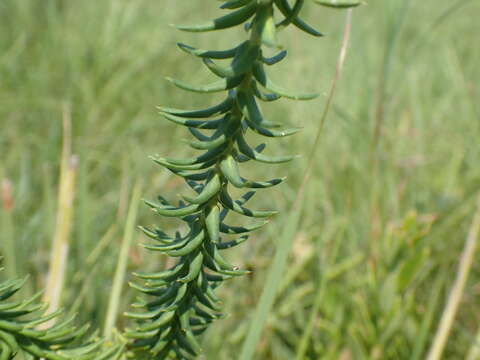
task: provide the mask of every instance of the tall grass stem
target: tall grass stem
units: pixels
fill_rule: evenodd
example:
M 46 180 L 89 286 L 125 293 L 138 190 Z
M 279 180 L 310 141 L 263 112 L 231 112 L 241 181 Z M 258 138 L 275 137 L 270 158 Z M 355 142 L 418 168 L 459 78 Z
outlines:
M 480 229 L 480 195 L 478 198 L 476 211 L 460 258 L 455 281 L 450 292 L 448 299 L 441 318 L 440 323 L 431 347 L 426 360 L 437 360 L 441 359 L 445 347 L 455 319 L 465 287 L 469 274 L 471 270 L 478 241 Z
M 388 93 L 388 85 L 393 61 L 393 57 L 400 34 L 408 12 L 411 1 L 409 0 L 404 1 L 400 11 L 395 11 L 395 14 L 400 14 L 393 24 L 386 39 L 386 44 L 382 67 L 380 74 L 378 89 L 374 131 L 372 145 L 371 154 L 372 164 L 376 165 L 378 147 L 380 142 L 383 125 L 386 111 L 387 111 L 388 101 L 387 97 Z
M 1 219 L 2 217 L 1 225 L 2 230 L 0 234 L 0 249 L 4 257 L 3 261 L 5 262 L 7 278 L 14 279 L 18 276 L 17 269 L 15 238 L 13 216 L 14 201 L 13 198 L 13 189 L 11 181 L 8 179 L 2 179 L 0 190 L 1 200 Z
M 70 241 L 73 212 L 73 204 L 75 196 L 75 188 L 78 160 L 78 156 L 72 155 L 71 126 L 70 110 L 66 104 L 63 110 L 63 143 L 61 159 L 59 189 L 56 219 L 56 226 L 51 251 L 49 266 L 49 270 L 44 298 L 45 302 L 49 303 L 49 307 L 47 312 L 55 312 L 61 305 L 61 300 L 65 278 Z M 47 323 L 42 326 L 48 327 L 52 323 Z
M 129 257 L 129 252 L 133 240 L 137 215 L 142 189 L 142 181 L 136 181 L 131 198 L 125 226 L 121 249 L 119 255 L 111 292 L 110 295 L 108 307 L 103 334 L 106 339 L 110 340 L 113 334 L 113 330 L 118 316 L 122 289 L 123 288 Z
M 285 269 L 295 234 L 297 231 L 302 210 L 305 191 L 310 179 L 313 169 L 316 151 L 318 147 L 327 117 L 337 88 L 337 84 L 340 79 L 344 62 L 346 57 L 350 37 L 352 18 L 352 10 L 348 9 L 347 14 L 342 45 L 337 63 L 336 70 L 325 108 L 320 119 L 313 147 L 310 153 L 309 160 L 305 174 L 294 202 L 290 216 L 287 218 L 285 226 L 279 241 L 279 244 L 266 280 L 266 285 L 263 290 L 247 335 L 242 347 L 239 360 L 250 360 L 252 359 L 264 328 L 269 314 L 274 303 L 278 288 L 284 275 Z

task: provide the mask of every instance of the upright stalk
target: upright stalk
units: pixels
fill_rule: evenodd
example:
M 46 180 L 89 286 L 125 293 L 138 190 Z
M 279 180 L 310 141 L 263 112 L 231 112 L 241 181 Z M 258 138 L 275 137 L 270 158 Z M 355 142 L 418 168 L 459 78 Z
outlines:
M 138 210 L 138 204 L 140 200 L 142 186 L 141 182 L 137 182 L 134 187 L 127 216 L 121 248 L 119 255 L 111 292 L 110 292 L 108 308 L 105 323 L 103 334 L 106 340 L 110 340 L 113 334 L 113 330 L 117 319 L 121 298 L 122 290 L 124 286 L 125 278 L 131 245 L 133 241 L 135 226 Z
M 460 259 L 455 280 L 448 297 L 447 303 L 445 307 L 433 342 L 426 359 L 429 360 L 438 360 L 442 358 L 443 351 L 446 345 L 455 317 L 457 313 L 469 274 L 472 268 L 474 257 L 478 244 L 480 229 L 480 195 L 477 201 L 477 206 Z M 468 360 L 475 358 L 470 352 Z
M 221 303 L 214 290 L 225 280 L 249 273 L 225 260 L 221 252 L 247 241 L 246 234 L 263 226 L 267 221 L 240 226 L 226 224 L 226 216 L 232 211 L 250 218 L 268 219 L 278 212 L 269 210 L 253 210 L 244 206 L 256 192 L 252 189 L 264 189 L 280 184 L 284 178 L 261 181 L 248 180 L 241 175 L 239 164 L 253 160 L 261 163 L 278 164 L 292 160 L 293 156 L 272 156 L 264 154 L 265 144 L 251 147 L 246 137 L 250 131 L 269 138 L 285 137 L 298 132 L 298 128 L 280 129 L 280 125 L 264 118 L 258 102 L 271 102 L 283 98 L 307 100 L 317 97 L 316 93 L 293 93 L 276 84 L 268 77 L 265 67 L 281 62 L 288 53 L 284 50 L 271 57 L 264 56 L 264 47 L 279 49 L 276 33 L 291 25 L 317 37 L 323 35 L 299 18 L 305 0 L 297 0 L 292 7 L 287 0 L 229 0 L 220 7 L 232 10 L 229 14 L 204 24 L 193 26 L 177 26 L 181 30 L 193 32 L 215 31 L 242 25 L 249 34 L 248 39 L 228 50 L 200 50 L 184 44 L 178 44 L 182 50 L 201 59 L 206 67 L 221 80 L 202 86 L 192 85 L 179 80 L 169 79 L 176 86 L 188 91 L 204 93 L 226 92 L 226 96 L 220 104 L 201 110 L 187 110 L 160 108 L 161 114 L 168 120 L 187 127 L 195 139 L 190 142 L 191 148 L 205 151 L 200 155 L 185 159 L 154 157 L 154 161 L 184 179 L 195 195 L 184 195 L 177 205 L 161 197 L 158 202 L 146 201 L 153 211 L 164 216 L 177 218 L 186 224 L 187 232 L 169 235 L 158 228 L 142 228 L 146 235 L 156 242 L 144 246 L 148 249 L 161 252 L 177 259 L 177 263 L 169 269 L 154 273 L 138 273 L 143 284 L 132 284 L 136 289 L 148 296 L 132 306 L 144 310 L 126 313 L 130 317 L 137 320 L 136 327 L 128 330 L 126 335 L 132 339 L 130 349 L 138 357 L 165 359 L 191 359 L 203 351 L 196 337 L 203 333 L 213 321 L 221 317 Z M 342 8 L 356 6 L 358 2 L 329 2 L 313 0 L 316 4 Z M 251 189 L 235 200 L 230 194 L 232 188 Z M 229 66 L 221 66 L 216 63 L 216 59 L 232 59 Z M 273 14 L 278 11 L 284 18 L 277 23 Z M 231 235 L 240 237 L 226 240 Z
M 70 238 L 73 213 L 73 205 L 75 194 L 78 159 L 77 155 L 72 155 L 71 122 L 69 109 L 65 106 L 63 114 L 63 142 L 60 175 L 56 227 L 51 250 L 48 275 L 46 289 L 44 296 L 44 301 L 49 303 L 48 312 L 55 312 L 60 308 L 61 300 L 65 278 L 70 242 Z M 47 327 L 51 322 L 41 325 Z
M 16 251 L 13 220 L 13 211 L 14 205 L 12 183 L 7 179 L 3 179 L 0 185 L 1 205 L 1 211 L 0 213 L 2 230 L 0 234 L 0 249 L 6 260 L 7 276 L 9 279 L 13 279 L 17 277 L 17 272 Z

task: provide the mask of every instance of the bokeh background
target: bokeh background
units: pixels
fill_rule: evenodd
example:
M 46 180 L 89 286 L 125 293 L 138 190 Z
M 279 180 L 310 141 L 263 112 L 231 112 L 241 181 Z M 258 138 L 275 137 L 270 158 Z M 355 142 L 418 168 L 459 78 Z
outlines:
M 302 209 L 302 219 L 276 301 L 256 353 L 256 359 L 295 359 L 301 347 L 306 359 L 423 359 L 429 349 L 454 280 L 462 249 L 474 215 L 480 187 L 480 21 L 479 1 L 421 0 L 372 0 L 354 11 L 351 41 L 341 81 L 319 145 L 316 149 L 314 173 Z M 198 61 L 175 47 L 177 41 L 204 48 L 226 48 L 246 37 L 240 27 L 217 34 L 193 34 L 178 32 L 168 24 L 200 21 L 221 14 L 216 2 L 167 0 L 1 0 L 0 7 L 0 178 L 3 182 L 3 203 L 0 213 L 0 249 L 13 241 L 15 258 L 6 258 L 6 265 L 15 266 L 18 275 L 31 274 L 26 291 L 32 293 L 44 287 L 59 208 L 57 204 L 64 123 L 71 123 L 71 152 L 78 156 L 65 291 L 62 302 L 69 312 L 79 312 L 79 319 L 103 327 L 133 187 L 138 183 L 145 199 L 161 194 L 173 200 L 186 189 L 182 183 L 147 158 L 154 153 L 178 157 L 190 152 L 182 140 L 189 137 L 186 131 L 160 118 L 155 108 L 160 105 L 194 108 L 215 103 L 221 96 L 189 95 L 163 80 L 167 75 L 197 83 L 213 79 Z M 225 284 L 221 290 L 227 317 L 214 325 L 203 338 L 206 359 L 235 359 L 264 284 L 266 274 L 303 175 L 333 76 L 345 22 L 344 12 L 307 5 L 303 15 L 328 36 L 317 40 L 291 28 L 280 36 L 290 56 L 273 70 L 271 76 L 288 88 L 320 91 L 323 95 L 311 102 L 280 101 L 263 107 L 270 118 L 305 129 L 300 134 L 269 143 L 270 153 L 297 153 L 305 156 L 288 165 L 266 166 L 259 163 L 246 167 L 250 178 L 289 175 L 283 186 L 259 193 L 257 202 L 282 212 L 246 244 L 228 254 L 233 262 L 253 270 L 253 274 Z M 480 324 L 480 270 L 476 256 L 444 354 L 444 359 L 461 359 L 480 346 L 475 338 Z M 129 271 L 162 268 L 167 260 L 133 245 L 129 253 Z M 169 230 L 178 224 L 155 216 L 139 201 L 137 224 L 157 224 Z M 120 310 L 125 311 L 135 295 L 125 283 Z M 135 231 L 135 244 L 146 241 L 139 231 Z M 313 315 L 315 321 L 311 332 L 306 327 Z

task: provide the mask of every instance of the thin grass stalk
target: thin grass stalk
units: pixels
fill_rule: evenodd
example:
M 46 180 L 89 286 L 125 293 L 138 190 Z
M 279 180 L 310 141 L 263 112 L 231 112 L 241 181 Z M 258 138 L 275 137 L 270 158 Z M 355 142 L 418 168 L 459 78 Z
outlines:
M 99 267 L 99 260 L 103 254 L 105 256 L 105 251 L 114 238 L 117 232 L 117 227 L 114 223 L 102 237 L 94 249 L 90 253 L 86 259 L 84 267 L 86 271 L 78 271 L 73 278 L 73 282 L 78 284 L 81 283 L 81 288 L 78 295 L 69 310 L 69 313 L 76 313 L 82 304 L 89 292 L 89 286 L 94 276 L 97 272 Z
M 332 267 L 320 274 L 319 280 L 316 288 L 314 300 L 312 308 L 308 316 L 308 322 L 306 327 L 298 344 L 296 354 L 296 360 L 301 360 L 305 359 L 308 348 L 315 326 L 318 322 L 318 316 L 327 285 L 335 279 L 352 268 L 358 265 L 364 261 L 364 255 L 360 254 L 357 254 L 337 265 Z
M 48 313 L 58 310 L 61 306 L 61 298 L 63 294 L 64 285 L 67 266 L 67 262 L 70 244 L 70 240 L 73 212 L 73 204 L 75 193 L 75 184 L 76 172 L 78 160 L 76 156 L 72 156 L 69 163 L 65 176 L 60 187 L 59 208 L 57 215 L 57 224 L 50 260 L 50 266 L 44 301 L 49 303 Z
M 380 237 L 382 226 L 382 216 L 380 210 L 380 194 L 382 190 L 379 173 L 380 146 L 385 119 L 385 115 L 388 111 L 390 100 L 388 97 L 389 84 L 396 47 L 411 4 L 411 0 L 405 0 L 398 11 L 393 12 L 397 15 L 396 20 L 390 28 L 386 38 L 381 70 L 379 76 L 374 123 L 373 136 L 370 152 L 371 195 L 370 200 L 370 241 L 369 245 L 370 249 L 370 260 L 372 264 L 376 263 L 379 256 L 378 252 Z
M 118 317 L 121 295 L 125 279 L 130 249 L 133 241 L 139 204 L 141 196 L 142 186 L 142 181 L 137 181 L 133 190 L 127 215 L 121 249 L 119 255 L 108 305 L 108 311 L 106 316 L 103 334 L 106 340 L 110 340 L 113 334 L 113 330 Z
M 117 225 L 113 224 L 102 237 L 98 243 L 95 247 L 87 257 L 85 262 L 86 262 L 87 267 L 96 264 L 97 262 L 104 253 L 104 252 L 114 238 L 117 232 Z
M 336 92 L 337 85 L 340 79 L 344 62 L 346 57 L 350 37 L 352 18 L 352 11 L 350 8 L 347 13 L 343 39 L 334 77 L 324 110 L 321 117 L 312 149 L 309 155 L 309 161 L 306 169 L 305 174 L 296 197 L 293 204 L 291 214 L 287 219 L 284 229 L 280 238 L 278 248 L 265 282 L 266 286 L 263 290 L 249 329 L 247 337 L 243 344 L 239 360 L 250 360 L 252 359 L 264 328 L 269 314 L 273 305 L 281 279 L 284 275 L 288 257 L 292 246 L 294 237 L 298 229 L 299 222 L 303 206 L 305 191 L 310 180 L 317 151 L 328 114 Z
M 5 260 L 6 268 L 7 278 L 14 279 L 17 277 L 17 268 L 15 239 L 13 217 L 13 211 L 14 205 L 12 185 L 9 179 L 2 180 L 0 192 L 2 205 L 1 222 L 2 227 L 1 236 L 1 250 Z
M 378 148 L 381 137 L 381 133 L 388 104 L 387 93 L 393 58 L 397 43 L 410 6 L 411 1 L 409 0 L 404 1 L 400 11 L 396 12 L 399 16 L 393 26 L 386 40 L 386 46 L 383 61 L 382 70 L 380 74 L 378 89 L 376 113 L 375 114 L 375 124 L 371 152 L 371 157 L 373 166 L 376 166 Z
M 437 360 L 441 359 L 445 347 L 455 319 L 465 288 L 468 277 L 471 270 L 479 236 L 480 228 L 480 195 L 477 201 L 477 206 L 462 253 L 460 259 L 455 280 L 449 295 L 447 303 L 445 307 L 435 336 L 426 360 Z
M 431 294 L 426 308 L 427 310 L 422 320 L 422 324 L 413 348 L 411 360 L 420 360 L 422 355 L 424 353 L 429 337 L 429 332 L 432 326 L 433 321 L 434 317 L 437 312 L 439 305 L 441 297 L 441 290 L 445 284 L 446 276 L 446 271 L 442 271 L 438 277 L 435 280 L 433 284 Z
M 116 217 L 117 215 L 117 221 L 121 221 L 125 218 L 125 214 L 127 210 L 128 202 L 128 197 L 129 187 L 131 186 L 129 176 L 128 177 L 129 171 L 129 165 L 127 157 L 124 157 L 122 161 L 122 173 L 120 185 L 120 189 L 118 207 Z
M 311 336 L 318 319 L 317 319 L 324 293 L 327 281 L 323 275 L 321 275 L 319 280 L 320 284 L 318 286 L 316 291 L 312 310 L 311 310 L 307 326 L 297 347 L 296 355 L 295 360 L 304 360 L 307 352 L 310 341 Z
M 77 193 L 78 203 L 76 209 L 77 216 L 76 217 L 77 239 L 76 253 L 77 263 L 81 263 L 86 256 L 90 238 L 91 238 L 92 218 L 90 209 L 93 206 L 90 198 L 89 189 L 89 183 L 88 156 L 86 152 L 82 152 L 81 157 L 82 160 L 79 166 L 78 177 L 78 186 Z
M 56 198 L 54 189 L 52 172 L 50 164 L 44 164 L 42 167 L 42 202 L 44 209 L 45 217 L 44 224 L 46 227 L 49 235 L 53 233 L 55 229 L 56 213 L 56 205 L 55 198 Z
M 52 245 L 46 289 L 43 300 L 50 304 L 47 313 L 54 312 L 60 308 L 63 291 L 70 241 L 73 211 L 73 203 L 75 196 L 75 189 L 78 161 L 78 157 L 71 154 L 71 121 L 69 109 L 65 105 L 63 113 L 63 143 L 60 174 L 58 203 L 57 214 L 56 227 Z M 43 327 L 47 327 L 52 324 L 48 321 Z

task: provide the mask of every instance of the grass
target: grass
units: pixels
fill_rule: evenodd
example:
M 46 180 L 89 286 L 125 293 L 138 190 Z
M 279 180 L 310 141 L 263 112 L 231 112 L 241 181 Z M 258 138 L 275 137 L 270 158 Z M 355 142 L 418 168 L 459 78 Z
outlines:
M 302 206 L 300 225 L 282 282 L 256 352 L 256 359 L 294 359 L 313 310 L 319 308 L 304 359 L 423 359 L 430 349 L 455 278 L 461 253 L 474 213 L 479 185 L 480 85 L 480 49 L 476 46 L 480 5 L 471 0 L 452 10 L 449 0 L 412 2 L 402 15 L 403 1 L 373 1 L 354 12 L 351 44 L 345 66 Z M 31 273 L 29 293 L 45 286 L 51 243 L 54 236 L 62 141 L 62 119 L 65 106 L 72 110 L 72 153 L 79 155 L 75 203 L 63 305 L 72 306 L 80 292 L 85 300 L 77 305 L 81 318 L 102 327 L 107 313 L 110 292 L 117 263 L 130 197 L 137 178 L 143 177 L 143 198 L 153 198 L 159 193 L 173 198 L 183 186 L 146 158 L 155 153 L 170 155 L 182 151 L 171 144 L 188 135 L 156 115 L 155 105 L 180 105 L 185 96 L 162 79 L 167 75 L 182 78 L 192 77 L 185 70 L 194 68 L 194 82 L 209 79 L 199 63 L 174 49 L 177 40 L 199 46 L 217 42 L 220 48 L 227 40 L 175 32 L 168 24 L 202 19 L 212 15 L 200 1 L 179 4 L 172 0 L 159 3 L 148 1 L 27 1 L 3 0 L 0 5 L 0 164 L 0 178 L 12 183 L 14 209 L 1 208 L 2 242 L 10 233 L 15 235 L 16 271 L 21 275 Z M 229 359 L 237 355 L 248 332 L 248 324 L 258 302 L 281 229 L 286 220 L 300 184 L 326 98 L 307 103 L 282 101 L 268 111 L 286 123 L 304 126 L 305 131 L 285 141 L 272 143 L 272 152 L 291 151 L 305 156 L 292 164 L 264 170 L 258 165 L 249 168 L 254 177 L 289 174 L 286 184 L 261 198 L 266 204 L 281 210 L 280 216 L 235 253 L 235 263 L 254 269 L 253 275 L 229 283 L 221 289 L 228 317 L 214 325 L 204 338 L 207 359 Z M 274 78 L 290 87 L 327 92 L 333 75 L 343 28 L 341 12 L 314 10 L 309 19 L 329 35 L 321 41 L 290 32 L 281 37 L 290 50 L 290 60 L 279 66 Z M 478 304 L 480 273 L 474 264 L 443 352 L 444 359 L 464 358 L 474 345 L 480 319 Z M 132 246 L 128 255 L 128 270 L 158 268 L 166 261 Z M 174 226 L 169 220 L 156 218 L 139 203 L 137 224 Z M 126 286 L 118 308 L 123 312 L 132 298 L 132 293 Z M 213 100 L 209 97 L 190 96 L 192 108 Z M 372 172 L 371 149 L 375 145 L 376 169 Z M 381 125 L 376 132 L 379 105 L 383 105 Z M 243 33 L 233 29 L 230 36 L 240 39 Z M 136 231 L 132 242 L 141 242 L 143 237 Z

